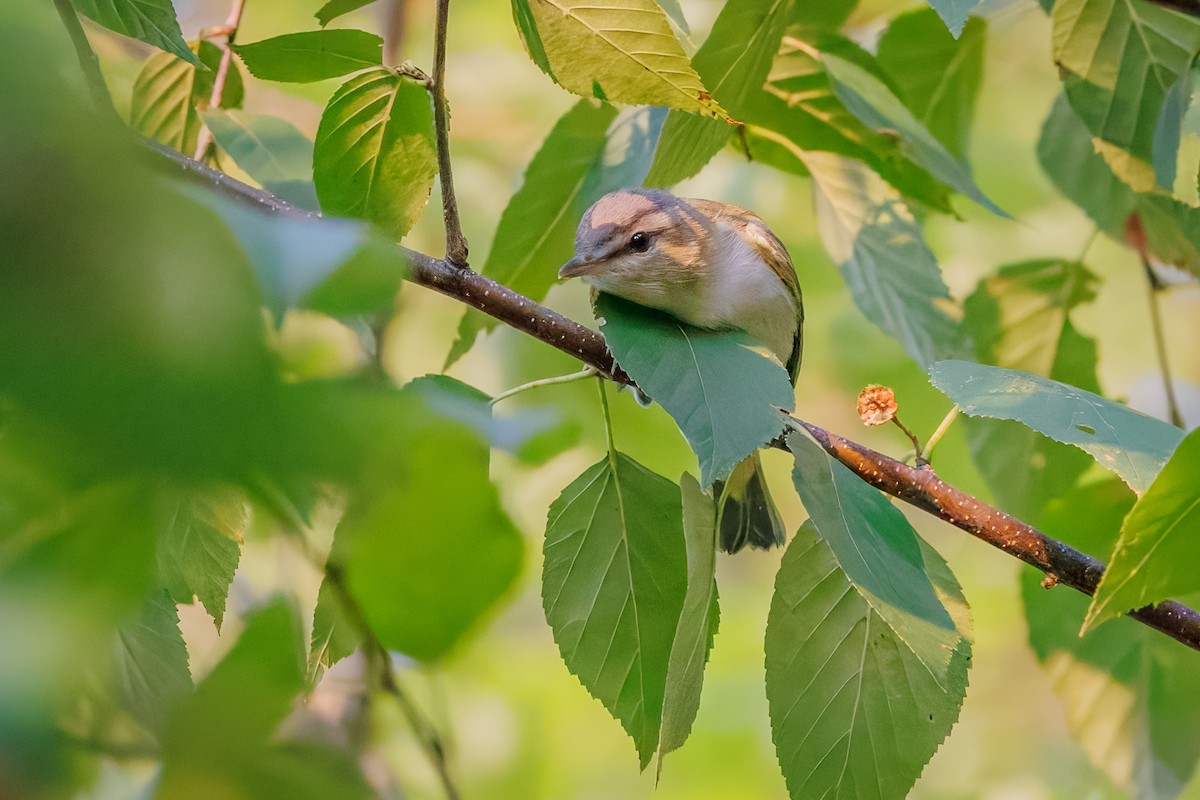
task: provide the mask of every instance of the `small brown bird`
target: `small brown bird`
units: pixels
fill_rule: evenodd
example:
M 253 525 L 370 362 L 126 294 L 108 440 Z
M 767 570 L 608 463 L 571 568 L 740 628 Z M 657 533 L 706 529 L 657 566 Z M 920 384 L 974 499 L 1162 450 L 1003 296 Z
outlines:
M 785 247 L 758 216 L 744 208 L 711 200 L 680 198 L 662 189 L 625 189 L 605 195 L 585 212 L 576 233 L 576 255 L 558 271 L 561 278 L 580 277 L 595 289 L 665 312 L 685 323 L 704 329 L 740 329 L 764 344 L 786 367 L 794 385 L 802 356 L 803 301 L 796 274 Z M 724 482 L 715 484 L 721 548 L 734 553 L 746 544 L 765 549 L 784 543 L 784 530 L 763 478 L 757 452 L 741 462 Z

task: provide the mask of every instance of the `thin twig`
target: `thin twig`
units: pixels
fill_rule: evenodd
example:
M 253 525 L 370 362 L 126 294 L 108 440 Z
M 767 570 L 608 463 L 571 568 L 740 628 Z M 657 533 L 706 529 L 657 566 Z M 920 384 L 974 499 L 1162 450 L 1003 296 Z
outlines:
M 1169 421 L 1174 425 L 1182 429 L 1185 425 L 1176 394 L 1170 370 L 1166 343 L 1160 305 L 1160 297 L 1164 287 L 1154 270 L 1146 254 L 1138 251 L 1147 281 L 1147 290 L 1151 324 L 1157 358 L 1162 379 Z
M 436 141 L 446 240 L 445 261 L 458 268 L 466 268 L 468 264 L 468 243 L 462 231 L 454 190 L 449 145 L 447 111 L 445 93 L 445 75 L 446 45 L 449 9 L 449 0 L 438 0 L 434 48 L 434 70 L 431 89 L 434 109 Z
M 99 60 L 89 41 L 76 12 L 70 0 L 55 0 L 55 6 L 71 40 L 94 103 L 101 113 L 108 114 L 119 120 L 119 116 L 113 105 L 111 96 L 101 70 Z
M 369 661 L 374 663 L 378 670 L 380 688 L 395 700 L 431 761 L 448 800 L 460 800 L 460 795 L 450 773 L 446 749 L 437 728 L 424 715 L 396 678 L 387 649 L 376 636 L 360 606 L 347 587 L 344 574 L 339 564 L 330 562 L 325 565 L 325 578 L 334 591 L 351 622 L 363 640 L 364 651 Z
M 208 104 L 209 109 L 215 110 L 220 108 L 227 77 L 230 69 L 233 55 L 231 46 L 237 34 L 244 8 L 245 0 L 233 0 L 224 28 L 226 34 L 220 62 L 214 80 Z M 213 137 L 208 125 L 202 125 L 198 136 L 194 159 L 198 161 L 204 161 L 213 142 Z
M 1091 596 L 1104 570 L 1104 564 L 943 482 L 933 470 L 910 467 L 813 424 L 800 422 L 830 455 L 868 483 L 940 518 L 1044 572 L 1058 576 L 1061 582 Z M 514 329 L 546 343 L 597 369 L 601 376 L 631 386 L 634 382 L 615 363 L 600 334 L 470 269 L 457 268 L 438 258 L 397 246 L 397 269 L 407 268 L 409 279 L 489 314 Z M 167 153 L 164 164 L 173 164 L 186 176 L 265 210 L 306 219 L 313 214 L 296 208 L 264 191 L 250 187 L 224 174 L 184 157 Z M 1200 650 L 1200 612 L 1173 601 L 1166 601 L 1128 615 L 1194 649 Z M 772 445 L 786 450 L 782 438 Z
M 897 414 L 892 416 L 891 421 L 909 438 L 913 445 L 915 461 L 918 466 L 923 466 L 929 464 L 923 455 L 921 442 L 915 434 L 901 422 Z

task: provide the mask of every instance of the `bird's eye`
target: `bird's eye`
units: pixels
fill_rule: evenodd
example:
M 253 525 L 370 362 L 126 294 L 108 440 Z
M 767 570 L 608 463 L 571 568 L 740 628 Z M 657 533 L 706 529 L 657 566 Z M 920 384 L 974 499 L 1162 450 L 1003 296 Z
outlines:
M 651 242 L 650 236 L 643 232 L 637 232 L 632 235 L 629 244 L 630 248 L 635 252 L 644 253 L 649 249 Z

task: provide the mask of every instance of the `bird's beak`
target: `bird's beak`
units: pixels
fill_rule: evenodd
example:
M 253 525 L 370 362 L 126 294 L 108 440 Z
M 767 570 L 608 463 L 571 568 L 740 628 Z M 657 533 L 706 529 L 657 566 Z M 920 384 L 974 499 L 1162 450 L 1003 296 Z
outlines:
M 576 256 L 561 266 L 558 272 L 558 278 L 564 279 L 592 274 L 600 269 L 603 262 L 592 257 Z

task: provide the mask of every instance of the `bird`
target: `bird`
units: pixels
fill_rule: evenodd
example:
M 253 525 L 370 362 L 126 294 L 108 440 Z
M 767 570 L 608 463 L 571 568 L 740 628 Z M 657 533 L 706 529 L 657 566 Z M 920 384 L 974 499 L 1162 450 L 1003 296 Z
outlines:
M 785 365 L 794 386 L 802 359 L 804 311 L 800 286 L 791 258 L 781 241 L 758 215 L 742 207 L 714 200 L 682 198 L 664 189 L 626 188 L 602 196 L 584 212 L 575 234 L 575 255 L 559 269 L 559 278 L 579 278 L 594 289 L 663 312 L 688 325 L 707 330 L 740 330 L 753 337 Z M 714 483 L 720 548 L 732 554 L 747 545 L 765 550 L 785 543 L 784 525 L 767 489 L 757 451 L 738 464 L 725 480 Z

